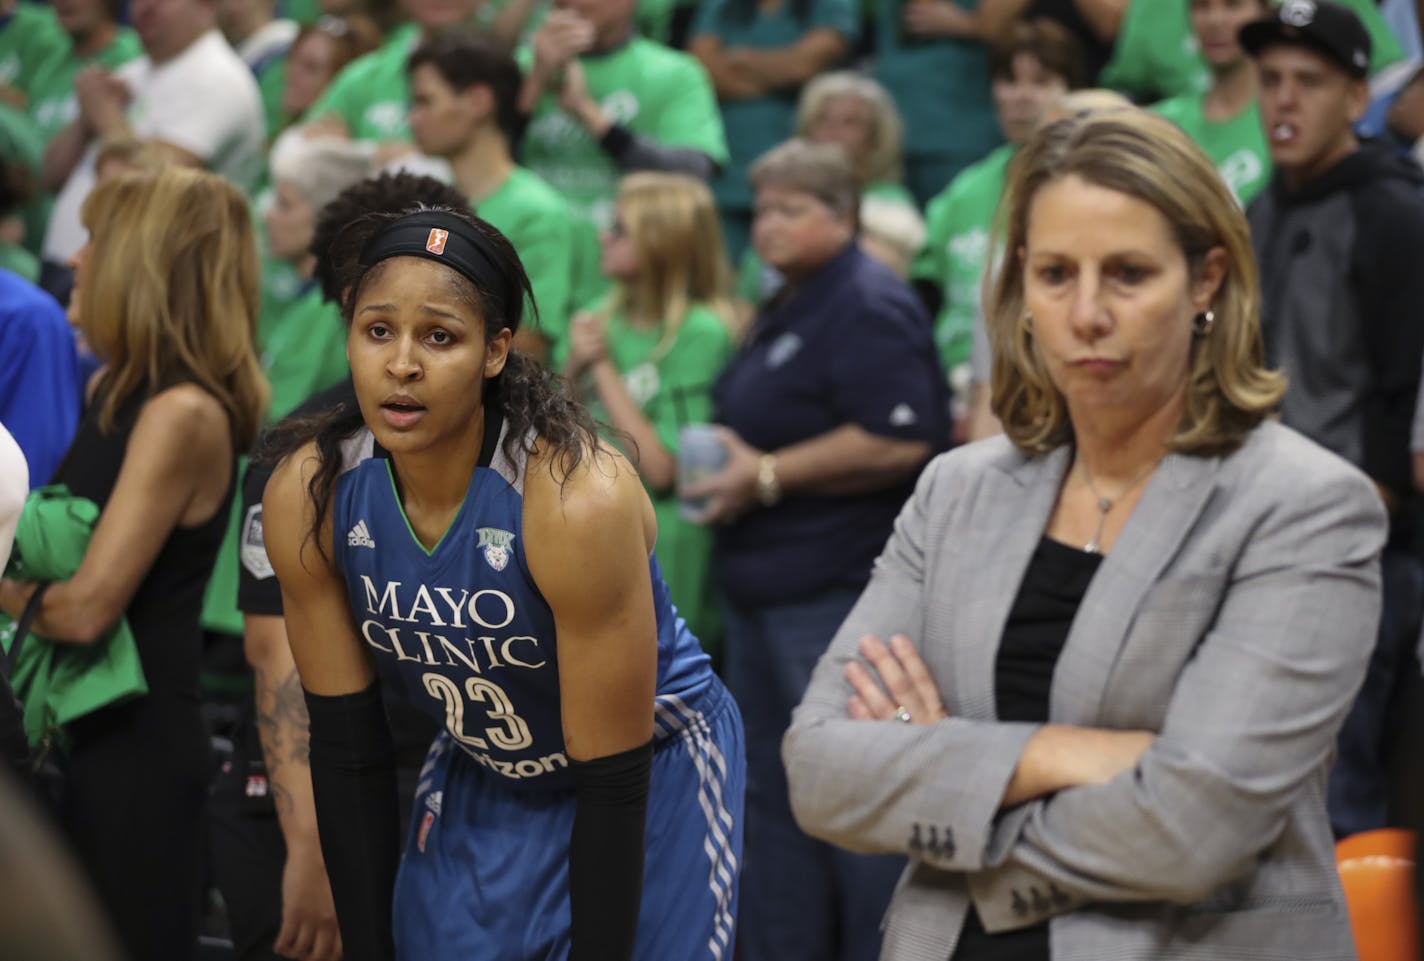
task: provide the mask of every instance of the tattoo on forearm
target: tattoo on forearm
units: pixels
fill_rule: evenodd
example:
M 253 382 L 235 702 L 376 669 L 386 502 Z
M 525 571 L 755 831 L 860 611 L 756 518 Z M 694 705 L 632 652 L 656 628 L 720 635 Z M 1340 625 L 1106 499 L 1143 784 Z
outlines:
M 271 795 L 275 807 L 279 817 L 290 814 L 294 809 L 294 804 L 292 796 L 288 789 L 283 785 L 274 780 L 269 780 Z
M 259 735 L 269 767 L 274 767 L 279 763 L 283 752 L 284 730 L 273 710 L 274 692 L 269 673 L 257 667 L 254 671 L 255 677 L 255 696 L 256 718 Z
M 281 760 L 309 766 L 309 721 L 300 680 L 296 671 L 292 670 L 274 690 L 273 713 L 278 727 L 284 727 L 292 737 Z

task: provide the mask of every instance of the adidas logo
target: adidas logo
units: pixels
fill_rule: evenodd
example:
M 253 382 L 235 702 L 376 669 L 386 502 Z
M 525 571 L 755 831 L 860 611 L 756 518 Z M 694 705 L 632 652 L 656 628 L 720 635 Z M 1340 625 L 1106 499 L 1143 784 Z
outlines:
M 917 422 L 917 416 L 911 407 L 905 403 L 901 403 L 893 408 L 889 416 L 889 422 L 891 426 L 900 427 L 912 425 Z
M 375 548 L 375 542 L 371 537 L 365 521 L 361 520 L 348 532 L 347 539 L 348 546 Z

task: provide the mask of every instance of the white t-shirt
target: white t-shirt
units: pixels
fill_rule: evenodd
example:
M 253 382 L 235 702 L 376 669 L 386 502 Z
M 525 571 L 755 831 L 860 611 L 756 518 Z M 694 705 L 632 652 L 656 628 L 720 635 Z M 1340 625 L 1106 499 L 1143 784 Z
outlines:
M 26 460 L 18 445 L 4 427 L 0 424 L 0 571 L 4 568 L 10 556 L 16 527 L 29 491 L 29 475 Z
M 246 39 L 234 45 L 234 49 L 251 70 L 255 71 L 260 67 L 266 66 L 275 58 L 287 53 L 300 30 L 300 25 L 293 20 L 277 19 L 268 22 Z
M 232 180 L 241 190 L 250 191 L 260 174 L 264 147 L 265 123 L 259 89 L 251 71 L 216 29 L 207 32 L 178 55 L 157 66 L 144 56 L 119 68 L 115 75 L 126 83 L 133 96 L 125 114 L 135 136 L 170 143 L 203 159 L 207 168 Z M 95 183 L 98 143 L 93 143 L 58 195 L 43 247 L 44 259 L 65 264 L 84 244 L 87 236 L 80 219 L 82 204 Z

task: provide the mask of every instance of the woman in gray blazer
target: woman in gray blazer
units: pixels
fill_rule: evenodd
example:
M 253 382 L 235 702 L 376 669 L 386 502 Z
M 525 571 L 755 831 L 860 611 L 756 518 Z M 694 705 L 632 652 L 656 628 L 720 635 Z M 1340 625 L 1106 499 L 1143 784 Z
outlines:
M 994 351 L 993 408 L 1007 434 L 939 457 L 923 472 L 864 593 L 820 663 L 783 745 L 794 812 L 806 831 L 856 851 L 906 853 L 912 858 L 886 918 L 882 958 L 897 961 L 1231 959 L 1349 959 L 1355 956 L 1322 799 L 1337 730 L 1362 678 L 1379 615 L 1378 555 L 1386 533 L 1385 513 L 1369 480 L 1345 462 L 1268 419 L 1284 382 L 1263 367 L 1257 278 L 1243 214 L 1205 156 L 1173 124 L 1133 108 L 1056 122 L 1040 132 L 1015 161 L 1003 210 L 1007 260 L 988 305 Z

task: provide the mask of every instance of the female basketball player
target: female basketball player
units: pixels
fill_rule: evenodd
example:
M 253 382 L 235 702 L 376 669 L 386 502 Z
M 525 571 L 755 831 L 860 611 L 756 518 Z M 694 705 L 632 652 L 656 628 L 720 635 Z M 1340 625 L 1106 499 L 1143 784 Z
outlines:
M 652 508 L 630 463 L 598 440 L 588 414 L 554 388 L 541 368 L 509 349 L 530 285 L 516 254 L 502 235 L 466 211 L 445 208 L 357 220 L 337 247 L 362 250 L 347 297 L 348 351 L 359 406 L 325 421 L 281 463 L 267 489 L 264 512 L 267 548 L 283 589 L 288 630 L 310 710 L 312 770 L 321 836 L 348 958 L 640 959 L 729 958 L 740 852 L 743 749 L 738 712 L 669 601 L 652 548 L 656 535 Z M 392 765 L 380 689 L 389 688 L 437 714 L 447 728 L 432 747 L 397 877 Z

